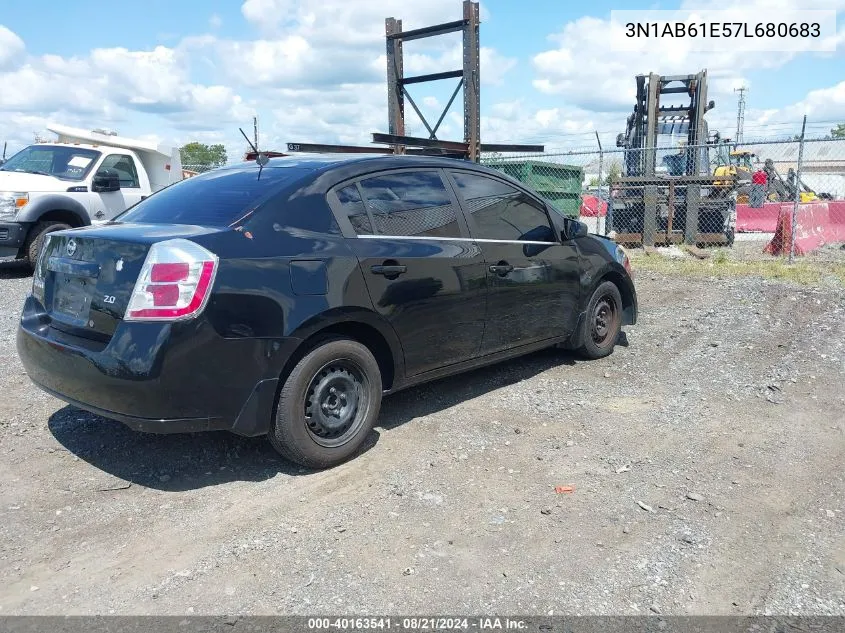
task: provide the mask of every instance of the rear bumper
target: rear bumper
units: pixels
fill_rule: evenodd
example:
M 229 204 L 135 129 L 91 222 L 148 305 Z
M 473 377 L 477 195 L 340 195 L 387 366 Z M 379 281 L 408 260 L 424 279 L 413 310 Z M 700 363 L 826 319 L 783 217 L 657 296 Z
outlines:
M 139 417 L 99 408 L 89 404 L 75 400 L 64 394 L 55 391 L 43 385 L 33 381 L 39 388 L 53 396 L 78 408 L 106 418 L 112 419 L 122 423 L 131 429 L 140 432 L 160 434 L 189 433 L 216 430 L 231 430 L 232 424 L 221 418 L 167 418 L 155 419 Z
M 227 430 L 246 436 L 262 435 L 269 430 L 280 370 L 298 342 L 294 339 L 273 340 L 221 337 L 204 319 L 176 324 L 141 323 L 121 324 L 107 345 L 69 336 L 50 326 L 38 303 L 30 297 L 25 304 L 23 317 L 17 332 L 17 351 L 30 378 L 41 389 L 77 407 L 120 422 L 139 431 L 157 433 L 174 433 L 213 430 Z
M 15 222 L 0 222 L 0 259 L 4 259 L 17 257 L 21 248 L 25 243 L 29 225 Z

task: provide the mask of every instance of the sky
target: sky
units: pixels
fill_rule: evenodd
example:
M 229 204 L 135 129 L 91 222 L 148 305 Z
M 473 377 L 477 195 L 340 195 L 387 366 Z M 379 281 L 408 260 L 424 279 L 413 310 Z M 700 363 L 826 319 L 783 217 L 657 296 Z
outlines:
M 127 136 L 178 145 L 193 141 L 225 144 L 231 161 L 240 159 L 247 146 L 237 128 L 252 133 L 253 116 L 258 116 L 261 149 L 284 150 L 288 142 L 369 144 L 372 132 L 387 132 L 384 18 L 402 18 L 404 31 L 462 18 L 462 0 L 159 0 L 111 5 L 92 0 L 46 3 L 0 0 L 0 146 L 6 140 L 9 156 L 36 137 L 54 138 L 46 129 L 51 122 L 91 129 L 106 128 Z M 596 131 L 603 144 L 613 145 L 634 105 L 636 73 L 685 74 L 708 69 L 710 97 L 717 105 L 707 116 L 711 128 L 733 137 L 736 125 L 737 87 L 746 86 L 745 140 L 797 134 L 806 113 L 809 135 L 824 135 L 845 116 L 845 0 L 722 0 L 720 8 L 740 7 L 762 16 L 774 6 L 838 10 L 834 52 L 819 53 L 723 51 L 717 53 L 693 51 L 685 42 L 623 54 L 611 47 L 609 23 L 611 9 L 714 8 L 712 3 L 695 0 L 628 2 L 553 0 L 485 0 L 480 3 L 482 142 L 545 144 L 547 150 L 597 147 Z M 458 33 L 405 44 L 405 75 L 460 69 L 461 39 Z M 430 120 L 435 122 L 458 80 L 409 86 L 412 97 Z M 462 140 L 462 100 L 458 98 L 438 133 L 439 139 Z M 408 103 L 406 134 L 427 136 Z

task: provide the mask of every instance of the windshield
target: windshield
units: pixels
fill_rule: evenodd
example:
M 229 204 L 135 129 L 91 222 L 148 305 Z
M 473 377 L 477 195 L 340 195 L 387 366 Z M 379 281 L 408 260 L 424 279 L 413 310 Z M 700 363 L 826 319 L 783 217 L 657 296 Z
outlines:
M 217 169 L 182 181 L 165 188 L 143 200 L 115 218 L 115 222 L 126 223 L 173 224 L 185 224 L 207 226 L 229 226 L 308 171 L 301 168 L 265 168 L 261 170 L 254 163 L 243 167 Z
M 51 176 L 64 180 L 79 181 L 84 179 L 95 164 L 101 153 L 95 150 L 59 145 L 36 145 L 27 147 L 10 158 L 0 167 L 0 171 L 6 171 L 37 174 Z

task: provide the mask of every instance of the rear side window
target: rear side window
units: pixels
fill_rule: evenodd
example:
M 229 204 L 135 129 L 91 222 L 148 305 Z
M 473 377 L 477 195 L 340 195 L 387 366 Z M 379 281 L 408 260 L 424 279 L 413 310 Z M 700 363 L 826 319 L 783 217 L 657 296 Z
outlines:
M 366 212 L 363 201 L 356 185 L 352 184 L 338 190 L 336 194 L 341 206 L 342 211 L 348 218 L 357 235 L 369 235 L 373 234 L 373 229 L 369 217 Z
M 251 165 L 243 168 L 214 170 L 176 183 L 152 195 L 117 217 L 116 221 L 129 223 L 186 224 L 208 226 L 229 226 L 277 192 L 302 177 L 308 171 L 300 168 L 264 168 L 259 176 L 259 167 Z
M 404 236 L 460 237 L 456 210 L 448 191 L 437 171 L 417 171 L 378 176 L 360 181 L 360 186 L 372 216 L 376 233 L 383 235 Z

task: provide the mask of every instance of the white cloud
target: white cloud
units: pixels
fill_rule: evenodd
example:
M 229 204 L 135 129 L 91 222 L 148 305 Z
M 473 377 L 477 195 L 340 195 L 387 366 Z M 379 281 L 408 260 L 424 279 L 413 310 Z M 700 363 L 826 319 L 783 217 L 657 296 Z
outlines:
M 556 46 L 534 56 L 532 61 L 536 72 L 534 87 L 542 93 L 561 96 L 571 103 L 587 109 L 601 111 L 623 111 L 633 106 L 635 95 L 634 75 L 652 72 L 665 75 L 694 73 L 706 67 L 710 81 L 710 96 L 724 104 L 726 96 L 733 100 L 733 88 L 748 83 L 748 74 L 753 71 L 775 71 L 800 54 L 793 52 L 751 52 L 728 46 L 717 52 L 694 51 L 691 38 L 662 42 L 659 51 L 654 43 L 641 45 L 635 50 L 622 53 L 612 50 L 613 37 L 621 37 L 621 25 L 613 25 L 610 21 L 592 17 L 582 17 L 565 25 L 561 31 L 548 38 Z M 778 6 L 794 8 L 794 3 L 783 0 L 730 0 L 719 5 L 719 9 L 742 10 L 745 14 L 766 15 L 767 9 Z M 813 8 L 845 8 L 845 0 L 823 0 L 815 3 Z M 683 3 L 685 8 L 714 8 L 711 3 L 696 0 Z M 836 35 L 835 41 L 845 42 L 845 29 Z M 614 32 L 611 26 L 616 26 L 619 32 Z
M 214 13 L 209 18 L 209 25 L 211 29 L 218 29 L 222 26 L 223 22 L 222 18 L 218 14 Z
M 456 70 L 461 70 L 463 66 L 463 45 L 459 43 L 446 51 L 436 56 L 428 54 L 412 54 L 404 53 L 403 58 L 403 71 L 405 76 L 409 76 Z M 501 85 L 506 74 L 515 67 L 517 60 L 503 56 L 494 49 L 481 46 L 480 51 L 481 85 Z M 386 55 L 381 55 L 375 65 L 380 69 L 384 68 L 386 64 Z
M 23 55 L 25 48 L 24 43 L 18 35 L 0 23 L 0 70 L 7 68 Z
M 278 28 L 279 24 L 285 21 L 286 16 L 290 14 L 296 3 L 292 0 L 246 0 L 241 7 L 241 12 L 246 19 L 257 27 L 266 30 L 271 31 Z
M 246 0 L 242 6 L 242 13 L 247 20 L 263 32 L 284 36 L 297 31 L 316 47 L 326 44 L 332 45 L 359 46 L 377 43 L 383 45 L 385 17 L 401 19 L 405 30 L 456 20 L 462 17 L 461 4 L 455 0 L 430 0 L 409 3 L 404 0 L 382 0 L 378 3 L 367 0 Z M 443 40 L 442 36 L 428 41 Z
M 307 40 L 296 34 L 279 40 L 260 40 L 248 42 L 230 41 L 222 41 L 214 43 L 222 67 L 230 79 L 246 86 L 276 85 L 292 82 L 307 82 L 308 74 L 319 62 L 319 58 L 311 48 Z
M 229 82 L 251 86 L 278 85 L 282 82 L 300 87 L 368 82 L 383 83 L 386 65 L 384 51 L 385 15 L 402 19 L 402 30 L 408 30 L 460 18 L 461 5 L 453 0 L 433 0 L 406 4 L 399 0 L 386 0 L 377 4 L 360 0 L 246 0 L 242 6 L 243 16 L 257 27 L 264 37 L 251 41 L 208 41 L 219 66 L 225 70 Z M 404 71 L 406 76 L 458 69 L 462 67 L 461 33 L 453 33 L 409 42 L 404 45 Z M 486 84 L 499 84 L 505 74 L 517 63 L 486 47 L 481 49 L 482 81 Z
M 238 132 L 235 122 L 242 124 L 253 116 L 254 109 L 234 88 L 223 85 L 204 85 L 190 81 L 191 49 L 171 48 L 160 46 L 148 51 L 133 51 L 123 48 L 95 49 L 83 57 L 64 58 L 56 55 L 26 56 L 21 43 L 0 49 L 4 51 L 14 50 L 19 59 L 17 64 L 0 66 L 0 84 L 12 89 L 0 90 L 0 140 L 8 141 L 12 149 L 31 142 L 35 133 L 45 135 L 47 121 L 54 121 L 86 128 L 109 127 L 127 135 L 142 136 L 151 134 L 174 137 L 191 136 L 203 131 L 213 131 L 222 138 Z M 134 124 L 138 116 L 132 112 L 154 116 L 153 129 L 138 130 Z M 21 38 L 10 37 L 0 30 L 5 42 L 15 42 Z
M 760 123 L 765 123 L 775 116 L 792 119 L 799 120 L 806 114 L 810 121 L 829 121 L 840 120 L 845 121 L 845 80 L 831 87 L 810 91 L 804 99 L 779 111 L 776 115 L 764 115 L 759 118 Z
M 148 136 L 177 141 L 225 142 L 233 159 L 247 147 L 237 128 L 251 129 L 252 115 L 259 114 L 261 148 L 284 149 L 286 141 L 369 144 L 372 132 L 387 131 L 384 41 L 384 17 L 402 18 L 404 31 L 461 18 L 461 4 L 456 0 L 428 0 L 424 2 L 345 0 L 245 0 L 241 7 L 243 18 L 256 29 L 256 39 L 231 40 L 205 33 L 146 50 L 104 47 L 76 57 L 28 54 L 23 40 L 0 25 L 0 86 L 26 86 L 25 90 L 0 90 L 0 140 L 27 144 L 49 119 L 88 128 L 109 127 L 129 136 Z M 711 96 L 719 105 L 709 116 L 712 129 L 733 132 L 736 97 L 732 88 L 748 84 L 754 70 L 775 71 L 790 58 L 790 54 L 696 53 L 680 44 L 659 54 L 643 51 L 622 55 L 610 50 L 606 20 L 585 17 L 570 23 L 549 39 L 549 47 L 532 58 L 535 91 L 521 92 L 494 104 L 485 101 L 494 90 L 483 90 L 482 139 L 486 142 L 542 143 L 550 150 L 597 146 L 593 130 L 599 130 L 604 147 L 611 146 L 633 104 L 636 72 L 686 73 L 709 68 Z M 790 118 L 799 123 L 805 110 L 813 120 L 845 118 L 845 86 L 841 84 L 812 92 L 788 107 L 776 110 L 748 110 L 745 124 L 750 128 Z M 455 70 L 461 67 L 460 33 L 405 43 L 405 75 Z M 482 81 L 502 95 L 505 82 L 514 78 L 517 61 L 489 47 L 481 48 Z M 432 125 L 436 121 L 457 79 L 409 89 Z M 460 97 L 438 131 L 440 138 L 459 139 L 464 134 Z M 406 134 L 428 136 L 409 104 L 406 108 Z M 762 6 L 762 0 L 728 0 L 728 6 Z M 820 8 L 845 6 L 845 0 L 818 0 Z M 208 19 L 211 31 L 221 25 L 214 14 Z M 497 19 L 482 6 L 482 19 Z M 199 68 L 207 81 L 197 81 Z

